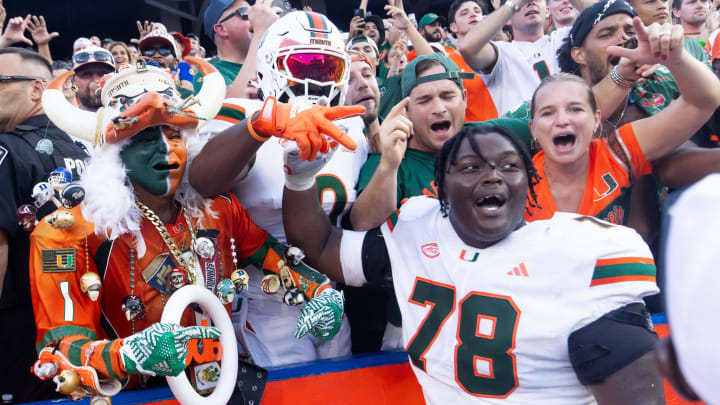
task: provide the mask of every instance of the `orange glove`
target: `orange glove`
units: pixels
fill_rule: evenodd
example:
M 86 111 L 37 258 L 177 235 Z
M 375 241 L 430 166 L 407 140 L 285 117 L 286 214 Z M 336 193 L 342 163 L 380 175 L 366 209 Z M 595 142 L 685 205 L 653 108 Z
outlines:
M 350 117 L 362 114 L 365 110 L 363 106 L 341 107 L 326 107 L 313 104 L 307 105 L 278 103 L 274 97 L 268 97 L 260 111 L 251 119 L 251 134 L 253 129 L 261 134 L 281 137 L 296 142 L 300 151 L 300 159 L 306 161 L 312 161 L 319 152 L 328 153 L 329 145 L 326 136 L 328 136 L 347 148 L 352 150 L 356 149 L 356 143 L 345 133 L 332 123 L 333 120 Z

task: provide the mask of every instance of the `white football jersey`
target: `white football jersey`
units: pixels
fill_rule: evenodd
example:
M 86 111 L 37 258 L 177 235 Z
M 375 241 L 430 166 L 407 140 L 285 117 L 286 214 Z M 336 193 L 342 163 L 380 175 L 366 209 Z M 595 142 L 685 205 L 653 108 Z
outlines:
M 490 248 L 477 249 L 465 244 L 456 234 L 448 219 L 441 217 L 438 200 L 416 196 L 405 203 L 395 225 L 383 224 L 382 231 L 392 265 L 393 283 L 402 314 L 403 341 L 428 403 L 449 404 L 474 402 L 486 404 L 578 404 L 595 403 L 592 395 L 578 380 L 569 360 L 568 339 L 570 334 L 613 310 L 658 292 L 655 280 L 655 266 L 648 247 L 634 230 L 576 214 L 558 212 L 551 220 L 530 222 Z
M 250 278 L 249 291 L 242 293 L 248 302 L 247 323 L 239 313 L 233 320 L 237 332 L 241 335 L 256 364 L 263 366 L 278 365 L 340 356 L 350 354 L 349 329 L 345 318 L 343 327 L 337 336 L 329 341 L 320 341 L 309 335 L 299 341 L 294 338 L 295 325 L 299 317 L 302 306 L 295 307 L 282 304 L 282 293 L 267 295 L 261 292 L 260 283 L 265 274 L 253 267 L 247 267 Z M 264 229 L 281 242 L 287 242 L 282 220 L 282 199 L 284 186 L 283 155 L 284 148 L 292 141 L 274 137 L 264 143 L 257 152 L 255 162 L 246 177 L 234 185 L 232 191 L 257 225 Z M 357 148 L 353 151 L 340 146 L 331 159 L 316 177 L 318 188 L 322 193 L 322 205 L 334 223 L 339 224 L 343 215 L 347 213 L 356 199 L 356 185 L 360 170 L 367 157 L 369 148 L 364 131 L 364 123 L 360 117 L 332 121 L 356 142 Z M 264 105 L 262 101 L 245 99 L 226 99 L 218 117 L 202 128 L 201 136 L 211 137 L 259 110 Z
M 544 77 L 560 72 L 557 56 L 557 51 L 562 45 L 569 33 L 570 27 L 565 27 L 556 30 L 534 42 L 522 41 L 513 41 L 509 42 L 501 41 L 493 42 L 497 51 L 497 60 L 492 70 L 489 74 L 476 73 L 482 77 L 492 98 L 500 116 L 507 112 L 516 108 L 525 101 L 530 99 L 534 91 Z

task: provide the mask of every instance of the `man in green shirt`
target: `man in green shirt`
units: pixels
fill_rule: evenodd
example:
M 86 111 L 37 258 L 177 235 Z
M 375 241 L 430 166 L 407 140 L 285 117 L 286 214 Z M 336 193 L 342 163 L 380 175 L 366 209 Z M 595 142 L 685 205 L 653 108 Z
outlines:
M 209 61 L 223 76 L 226 86 L 232 83 L 240 70 L 246 58 L 251 40 L 250 23 L 248 16 L 250 4 L 244 0 L 211 0 L 210 4 L 204 13 L 204 25 L 206 35 L 212 39 L 217 49 L 217 56 Z M 193 79 L 193 85 L 196 95 L 202 86 L 202 75 L 198 72 Z
M 401 76 L 401 89 L 403 100 L 392 109 L 381 126 L 380 137 L 380 153 L 371 153 L 361 171 L 358 183 L 358 197 L 351 211 L 351 222 L 354 230 L 368 230 L 380 225 L 409 197 L 421 195 L 437 196 L 434 181 L 434 165 L 435 153 L 440 150 L 444 142 L 459 132 L 465 118 L 466 94 L 462 83 L 463 75 L 449 58 L 438 54 L 430 54 L 418 57 L 407 66 Z

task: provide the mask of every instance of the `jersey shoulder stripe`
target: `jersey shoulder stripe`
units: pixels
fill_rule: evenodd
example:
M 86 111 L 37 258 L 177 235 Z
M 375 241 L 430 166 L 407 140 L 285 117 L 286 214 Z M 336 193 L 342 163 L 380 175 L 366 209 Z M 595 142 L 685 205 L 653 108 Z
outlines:
M 601 285 L 620 282 L 635 281 L 643 281 L 656 282 L 656 267 L 653 259 L 645 257 L 620 257 L 622 258 L 599 259 L 596 262 L 590 287 Z
M 223 103 L 222 107 L 218 113 L 215 118 L 216 119 L 232 123 L 233 124 L 240 122 L 246 118 L 246 110 L 241 106 L 233 104 L 227 103 Z

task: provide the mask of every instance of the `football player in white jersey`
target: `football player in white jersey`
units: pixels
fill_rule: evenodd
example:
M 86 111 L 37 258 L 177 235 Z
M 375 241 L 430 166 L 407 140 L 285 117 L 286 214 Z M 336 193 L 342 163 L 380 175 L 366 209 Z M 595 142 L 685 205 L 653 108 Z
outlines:
M 634 230 L 576 214 L 558 213 L 550 220 L 525 223 L 524 212 L 528 194 L 535 200 L 533 185 L 538 175 L 526 150 L 510 133 L 499 127 L 468 127 L 445 143 L 436 161 L 436 179 L 440 200 L 416 196 L 404 204 L 398 215 L 379 228 L 366 232 L 341 231 L 325 220 L 316 200 L 312 172 L 303 169 L 309 165 L 285 159 L 293 174 L 287 176 L 282 210 L 288 239 L 302 247 L 311 263 L 334 279 L 352 285 L 393 283 L 402 315 L 402 335 L 410 360 L 428 403 L 539 404 L 664 404 L 663 384 L 653 357 L 656 337 L 641 298 L 657 292 L 654 262 L 648 247 Z
M 257 55 L 258 93 L 261 100 L 274 97 L 279 103 L 343 105 L 348 86 L 351 62 L 337 28 L 323 15 L 311 12 L 292 12 L 281 18 L 270 26 L 263 37 Z M 196 161 L 206 158 L 212 165 L 212 173 L 192 165 L 190 179 L 205 194 L 231 189 L 257 224 L 281 241 L 285 241 L 281 211 L 283 167 L 282 162 L 283 151 L 295 143 L 275 137 L 263 144 L 257 152 L 251 166 L 241 169 L 231 165 L 244 161 L 235 156 L 219 154 L 212 148 L 215 144 L 218 150 L 238 150 L 231 128 L 227 137 L 215 136 L 244 119 L 250 117 L 263 106 L 263 101 L 241 99 L 226 99 L 217 118 L 206 125 L 201 135 L 213 138 L 209 149 L 203 151 Z M 251 288 L 243 294 L 243 307 L 235 314 L 234 323 L 240 340 L 245 343 L 255 363 L 261 366 L 271 366 L 340 356 L 350 354 L 350 334 L 347 320 L 343 320 L 343 327 L 334 339 L 325 342 L 312 337 L 294 340 L 290 320 L 296 319 L 302 307 L 285 305 L 282 294 L 266 295 L 260 287 L 264 275 L 259 269 L 247 268 Z M 356 198 L 356 184 L 360 169 L 367 157 L 368 149 L 362 117 L 352 117 L 332 122 L 353 139 L 358 148 L 338 147 L 333 159 L 317 174 L 318 192 L 326 213 L 337 226 Z

